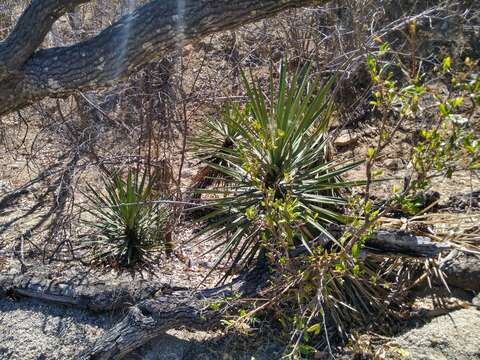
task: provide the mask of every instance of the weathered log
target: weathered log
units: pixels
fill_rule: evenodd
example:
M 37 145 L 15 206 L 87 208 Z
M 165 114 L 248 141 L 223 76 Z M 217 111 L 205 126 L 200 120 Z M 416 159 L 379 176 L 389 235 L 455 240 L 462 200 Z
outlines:
M 225 302 L 225 297 L 236 296 L 234 297 L 256 296 L 268 281 L 268 273 L 257 268 L 243 276 L 241 276 L 229 285 L 214 289 L 193 292 L 181 291 L 142 302 L 131 308 L 125 318 L 118 323 L 96 342 L 94 346 L 78 356 L 79 360 L 93 360 L 120 359 L 130 352 L 163 333 L 169 329 L 184 326 L 194 329 L 207 329 L 218 322 L 225 310 L 230 309 L 236 302 Z M 381 249 L 387 252 L 393 252 L 425 257 L 435 257 L 444 251 L 453 248 L 450 243 L 437 243 L 425 237 L 420 237 L 401 231 L 378 231 L 369 241 L 370 251 L 374 245 L 376 253 Z M 213 308 L 212 303 L 218 304 Z
M 114 311 L 122 310 L 146 299 L 152 298 L 161 294 L 179 290 L 157 281 L 124 282 L 114 285 L 108 285 L 102 282 L 78 283 L 60 280 L 54 280 L 43 278 L 37 274 L 8 274 L 4 275 L 0 274 L 0 296 L 5 295 L 34 298 L 39 300 L 82 308 L 97 312 Z
M 78 356 L 78 359 L 118 359 L 169 329 L 185 326 L 194 329 L 205 329 L 216 325 L 226 310 L 236 306 L 236 301 L 225 301 L 229 298 L 254 297 L 265 287 L 270 275 L 263 261 L 249 272 L 240 275 L 229 284 L 212 289 L 198 290 L 175 289 L 161 284 L 145 283 L 135 288 L 123 287 L 110 287 L 100 284 L 93 286 L 76 288 L 65 283 L 48 280 L 37 280 L 29 276 L 15 277 L 11 275 L 0 276 L 0 294 L 8 292 L 13 294 L 82 307 L 96 311 L 115 310 L 134 304 L 123 319 L 101 337 L 94 346 Z M 366 250 L 388 254 L 427 257 L 435 257 L 445 251 L 454 248 L 450 243 L 441 243 L 402 231 L 382 231 L 375 232 L 367 243 Z M 461 276 L 465 276 L 464 266 L 452 266 L 459 257 L 450 260 L 448 269 L 463 269 Z M 451 272 L 446 280 L 455 279 Z M 340 228 L 333 231 L 340 233 Z
M 399 230 L 378 230 L 371 235 L 366 242 L 364 250 L 368 252 L 373 252 L 388 255 L 400 256 L 419 257 L 434 258 L 443 252 L 454 248 L 454 244 L 447 242 L 441 242 L 435 241 L 428 237 L 424 236 L 419 236 L 407 231 Z M 328 228 L 329 233 L 336 238 L 340 238 L 346 229 L 342 226 L 335 225 Z M 316 239 L 316 242 L 326 245 L 332 240 L 323 235 Z
M 144 301 L 130 308 L 126 316 L 95 343 L 93 347 L 78 355 L 77 360 L 93 360 L 120 359 L 130 352 L 163 333 L 169 329 L 186 326 L 192 329 L 207 329 L 217 324 L 226 310 L 234 308 L 236 303 L 225 301 L 229 297 L 238 298 L 255 296 L 265 287 L 269 278 L 269 274 L 264 264 L 260 264 L 250 271 L 241 275 L 231 283 L 217 288 L 190 292 L 186 291 L 180 291 L 167 295 L 163 295 L 154 299 Z
M 30 275 L 15 276 L 11 275 L 0 276 L 0 294 L 7 293 L 75 306 L 97 311 L 117 310 L 131 305 L 126 316 L 95 343 L 95 345 L 77 357 L 82 360 L 91 359 L 119 359 L 169 329 L 185 326 L 194 329 L 206 329 L 217 323 L 227 309 L 232 309 L 237 302 L 226 299 L 256 296 L 265 286 L 269 278 L 269 274 L 265 266 L 258 266 L 249 272 L 243 274 L 227 285 L 211 289 L 197 290 L 176 289 L 157 283 L 141 283 L 135 287 L 124 285 L 115 287 L 102 284 L 93 284 L 76 286 L 63 282 L 36 279 Z M 377 253 L 423 257 L 435 257 L 445 251 L 453 248 L 452 244 L 435 242 L 428 238 L 411 234 L 403 231 L 390 231 L 382 230 L 375 232 L 366 245 L 366 252 L 373 251 Z M 455 263 L 462 256 L 446 257 L 444 269 L 447 273 L 447 281 L 463 277 L 468 269 Z M 342 229 L 331 229 L 334 234 L 341 235 Z M 461 275 L 455 276 L 455 269 L 460 269 Z M 455 282 L 452 286 L 459 286 Z
M 95 282 L 77 283 L 65 280 L 48 279 L 37 274 L 0 274 L 0 295 L 5 294 L 35 298 L 41 300 L 79 307 L 99 312 L 117 310 L 125 308 L 141 301 L 167 293 L 176 292 L 182 288 L 174 288 L 169 285 L 154 281 L 122 282 L 116 285 L 108 285 L 103 282 Z M 403 231 L 380 230 L 374 233 L 366 243 L 365 251 L 395 256 L 404 256 L 434 258 L 446 250 L 451 250 L 454 246 L 447 242 L 435 242 L 427 237 L 419 236 Z M 330 230 L 336 236 L 340 236 L 342 231 L 338 228 Z M 299 255 L 307 250 L 299 247 L 293 254 Z M 455 275 L 450 275 L 453 280 Z
M 205 290 L 190 290 L 170 287 L 163 284 L 148 282 L 142 282 L 136 287 L 124 283 L 116 287 L 96 283 L 85 285 L 74 285 L 66 282 L 35 278 L 31 275 L 0 275 L 0 296 L 8 294 L 31 297 L 42 300 L 99 311 L 117 310 L 131 306 L 126 316 L 103 336 L 92 348 L 77 357 L 81 359 L 118 359 L 169 329 L 184 326 L 199 329 L 209 328 L 216 323 L 227 309 L 233 306 L 227 299 L 253 296 L 265 287 L 270 275 L 265 261 L 259 261 L 253 269 L 240 275 L 229 284 Z M 210 306 L 217 301 L 219 306 Z
M 399 230 L 389 230 L 391 231 L 380 230 L 373 234 L 372 237 L 367 240 L 365 250 L 377 252 L 387 255 L 389 254 L 419 257 L 424 257 L 433 258 L 445 251 L 453 249 L 454 245 L 448 242 L 438 242 L 424 236 L 418 236 L 408 232 Z

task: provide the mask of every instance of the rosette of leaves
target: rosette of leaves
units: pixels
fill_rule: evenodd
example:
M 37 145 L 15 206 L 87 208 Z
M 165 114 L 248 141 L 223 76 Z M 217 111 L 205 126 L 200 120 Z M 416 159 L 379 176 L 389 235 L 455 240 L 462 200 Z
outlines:
M 345 223 L 346 219 L 341 210 L 345 203 L 342 193 L 360 182 L 342 180 L 342 175 L 357 166 L 359 162 L 345 163 L 327 160 L 328 134 L 329 122 L 332 115 L 332 103 L 330 94 L 334 79 L 321 86 L 319 79 L 312 76 L 309 68 L 298 69 L 292 76 L 288 76 L 286 64 L 282 64 L 277 78 L 272 72 L 269 79 L 269 96 L 262 91 L 261 83 L 242 74 L 248 100 L 244 107 L 232 104 L 221 121 L 210 121 L 207 128 L 196 142 L 202 153 L 201 159 L 222 178 L 214 187 L 196 190 L 205 196 L 205 202 L 195 209 L 209 209 L 198 221 L 209 223 L 196 236 L 207 234 L 201 241 L 218 240 L 211 250 L 224 249 L 216 260 L 215 267 L 225 261 L 228 268 L 226 276 L 242 268 L 255 258 L 262 247 L 273 261 L 283 261 L 292 247 L 302 244 L 308 249 L 311 242 L 321 237 L 336 241 L 328 230 L 329 224 Z M 223 146 L 226 138 L 232 143 L 229 147 Z
M 129 169 L 125 180 L 118 174 L 109 174 L 103 176 L 104 191 L 99 191 L 88 183 L 89 193 L 85 194 L 92 204 L 91 208 L 85 210 L 90 214 L 90 218 L 84 222 L 94 231 L 88 236 L 87 244 L 93 247 L 93 263 L 119 269 L 126 269 L 130 271 L 151 269 L 153 259 L 151 255 L 152 249 L 163 244 L 170 212 L 167 206 L 153 200 L 152 188 L 155 182 L 155 177 L 149 177 L 145 171 L 142 175 L 136 170 Z
M 217 118 L 209 118 L 202 125 L 200 132 L 201 134 L 193 140 L 191 149 L 195 155 L 204 165 L 193 178 L 190 190 L 192 194 L 192 198 L 197 199 L 201 198 L 201 192 L 197 190 L 205 189 L 220 182 L 224 181 L 225 175 L 223 172 L 217 170 L 216 166 L 228 167 L 230 163 L 223 158 L 237 143 L 239 134 L 237 130 L 237 120 L 227 122 Z M 227 107 L 224 111 L 224 118 L 228 118 L 233 119 L 237 116 L 243 116 L 242 112 L 237 108 L 231 108 Z M 213 163 L 215 166 L 209 166 Z

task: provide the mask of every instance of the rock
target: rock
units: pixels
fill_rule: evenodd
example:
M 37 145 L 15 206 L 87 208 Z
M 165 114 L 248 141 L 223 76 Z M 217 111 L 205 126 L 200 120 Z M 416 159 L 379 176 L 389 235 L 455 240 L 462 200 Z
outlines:
M 386 160 L 384 164 L 387 169 L 393 170 L 397 170 L 403 167 L 403 163 L 401 160 L 401 159 L 396 158 L 394 159 L 390 159 Z
M 271 55 L 271 58 L 273 62 L 278 62 L 284 58 L 284 56 L 282 52 L 281 51 L 277 49 L 278 50 L 274 50 Z
M 385 359 L 400 360 L 414 359 L 417 360 L 478 360 L 480 357 L 480 312 L 474 308 L 468 308 L 452 312 L 434 319 L 420 328 L 411 330 L 402 335 L 385 345 L 386 350 Z
M 330 121 L 330 129 L 336 129 L 342 126 L 342 123 L 340 119 L 339 118 L 335 118 Z
M 465 194 L 457 194 L 449 197 L 444 206 L 457 209 L 462 210 L 474 207 L 480 207 L 480 190 L 478 190 Z
M 480 307 L 480 292 L 477 296 L 472 299 L 472 304 L 476 306 Z
M 435 203 L 439 201 L 441 196 L 439 192 L 432 190 L 426 190 L 428 191 L 421 192 L 416 195 L 415 201 L 421 209 L 424 209 Z
M 355 144 L 358 142 L 358 136 L 355 134 L 347 130 L 342 130 L 339 135 L 334 141 L 334 145 L 338 147 L 343 147 Z
M 3 196 L 3 193 L 7 192 L 8 188 L 7 184 L 4 182 L 0 180 L 0 192 Z
M 480 292 L 480 256 L 472 253 L 467 253 L 456 250 L 454 250 L 442 261 L 440 268 L 445 274 L 448 285 L 460 288 L 466 290 L 470 290 L 477 293 Z

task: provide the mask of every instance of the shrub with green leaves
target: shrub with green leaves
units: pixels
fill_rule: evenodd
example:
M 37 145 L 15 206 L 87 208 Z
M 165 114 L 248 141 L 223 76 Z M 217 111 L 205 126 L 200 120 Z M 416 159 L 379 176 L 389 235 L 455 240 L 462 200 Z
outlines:
M 103 175 L 104 191 L 99 191 L 88 185 L 90 193 L 85 194 L 93 206 L 85 210 L 92 216 L 84 222 L 95 231 L 89 235 L 88 244 L 92 246 L 94 251 L 93 262 L 99 264 L 118 269 L 139 270 L 150 268 L 152 259 L 150 252 L 152 248 L 162 244 L 169 215 L 169 209 L 163 204 L 153 201 L 152 187 L 155 181 L 155 177 L 148 177 L 145 171 L 141 176 L 137 170 L 129 170 L 125 181 L 119 174 Z
M 470 70 L 461 78 L 454 77 L 452 81 L 459 95 L 442 99 L 438 108 L 441 115 L 432 127 L 421 132 L 423 139 L 412 146 L 411 162 L 413 175 L 402 191 L 392 189 L 392 196 L 380 207 L 375 206 L 370 196 L 370 185 L 379 179 L 374 166 L 383 150 L 389 145 L 404 119 L 416 119 L 423 107 L 420 100 L 426 95 L 437 95 L 429 87 L 422 85 L 418 76 L 405 86 L 394 80 L 388 66 L 383 66 L 370 54 L 368 64 L 375 86 L 373 105 L 380 110 L 380 128 L 376 146 L 368 148 L 365 161 L 366 181 L 345 181 L 342 176 L 360 163 L 342 163 L 328 159 L 328 123 L 333 111 L 328 95 L 333 81 L 321 86 L 305 68 L 289 77 L 283 65 L 277 78 L 272 74 L 267 92 L 261 82 L 249 81 L 243 76 L 248 98 L 245 106 L 231 105 L 223 119 L 210 121 L 204 133 L 196 142 L 200 157 L 215 174 L 214 187 L 198 191 L 207 197 L 203 206 L 207 213 L 199 220 L 209 223 L 199 235 L 208 234 L 204 240 L 216 240 L 215 249 L 224 248 L 216 263 L 224 261 L 229 267 L 226 276 L 243 267 L 258 256 L 260 249 L 268 256 L 272 270 L 271 285 L 262 291 L 261 299 L 252 300 L 250 312 L 242 308 L 238 317 L 225 323 L 242 331 L 248 330 L 252 320 L 258 321 L 258 315 L 268 310 L 288 338 L 288 359 L 309 356 L 321 349 L 331 351 L 331 341 L 354 339 L 351 332 L 357 327 L 373 326 L 379 319 L 398 321 L 402 315 L 402 299 L 410 287 L 429 274 L 435 263 L 371 253 L 364 245 L 373 232 L 380 226 L 380 218 L 397 205 L 415 205 L 417 191 L 427 186 L 433 172 L 444 172 L 447 177 L 461 165 L 472 172 L 478 170 L 478 137 L 475 129 L 467 129 L 466 123 L 473 122 L 474 111 L 478 105 L 478 75 L 471 70 L 479 63 L 470 61 L 466 65 Z M 352 186 L 366 184 L 364 194 L 356 196 L 349 191 Z M 347 224 L 332 237 L 329 224 Z M 461 105 L 472 111 L 467 118 L 462 115 Z M 380 55 L 388 51 L 388 46 L 383 46 Z M 449 70 L 444 62 L 443 71 Z
M 273 71 L 270 77 L 269 96 L 262 91 L 261 83 L 243 75 L 248 100 L 245 106 L 231 105 L 222 120 L 210 120 L 205 131 L 196 140 L 196 146 L 206 164 L 218 174 L 222 174 L 222 180 L 214 188 L 197 190 L 208 198 L 202 206 L 210 211 L 198 220 L 210 222 L 198 235 L 209 233 L 203 240 L 220 239 L 213 250 L 223 246 L 223 251 L 217 260 L 216 265 L 223 261 L 227 262 L 230 269 L 227 276 L 235 269 L 243 267 L 255 258 L 261 248 L 265 249 L 272 261 L 288 265 L 289 249 L 302 243 L 309 250 L 309 243 L 321 234 L 335 241 L 328 231 L 328 224 L 344 223 L 346 219 L 341 210 L 346 203 L 341 193 L 360 183 L 341 179 L 343 174 L 356 167 L 359 163 L 344 163 L 327 160 L 328 134 L 329 122 L 332 115 L 332 105 L 330 94 L 334 79 L 321 86 L 319 79 L 312 76 L 309 68 L 302 68 L 289 77 L 284 63 L 276 79 Z M 223 146 L 227 139 L 232 144 L 228 147 Z
M 403 188 L 394 184 L 392 189 L 393 196 L 390 206 L 410 215 L 414 215 L 424 208 L 425 192 L 432 187 L 434 178 L 451 178 L 459 171 L 469 172 L 473 176 L 477 176 L 480 168 L 480 146 L 478 112 L 480 105 L 480 92 L 479 61 L 468 58 L 454 63 L 452 57 L 447 57 L 430 73 L 421 74 L 414 71 L 415 76 L 408 75 L 413 72 L 401 64 L 391 63 L 385 59 L 390 51 L 390 44 L 383 44 L 378 55 L 369 54 L 367 63 L 374 86 L 372 105 L 378 110 L 382 117 L 381 136 L 376 148 L 369 148 L 367 167 L 370 169 L 397 134 L 400 127 L 409 123 L 419 123 L 423 121 L 424 125 L 418 129 L 417 139 L 411 149 L 410 165 Z M 393 71 L 395 67 L 405 74 L 404 78 L 396 79 Z M 392 127 L 385 126 L 388 122 L 397 123 Z

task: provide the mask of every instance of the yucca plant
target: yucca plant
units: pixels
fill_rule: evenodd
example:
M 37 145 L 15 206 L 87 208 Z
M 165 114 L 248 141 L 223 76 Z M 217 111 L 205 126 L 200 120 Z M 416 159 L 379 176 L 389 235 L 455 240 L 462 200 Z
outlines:
M 278 84 L 272 71 L 268 96 L 261 90 L 261 83 L 242 75 L 249 102 L 243 107 L 235 105 L 230 107 L 222 121 L 210 121 L 207 130 L 196 142 L 206 164 L 218 174 L 222 174 L 222 179 L 214 188 L 197 190 L 208 197 L 202 206 L 210 211 L 198 220 L 210 222 L 197 236 L 209 233 L 203 240 L 220 239 L 212 250 L 223 247 L 223 251 L 217 260 L 216 265 L 223 261 L 228 263 L 227 277 L 233 270 L 244 266 L 255 257 L 261 247 L 266 248 L 269 254 L 278 260 L 288 255 L 288 250 L 298 242 L 309 248 L 309 243 L 321 234 L 335 241 L 328 231 L 328 224 L 344 223 L 346 218 L 339 209 L 346 204 L 341 192 L 360 183 L 341 179 L 343 174 L 355 167 L 360 163 L 343 163 L 327 160 L 328 133 L 329 121 L 332 115 L 332 103 L 329 95 L 334 79 L 321 86 L 318 78 L 312 78 L 309 68 L 300 69 L 289 77 L 284 63 L 279 70 Z M 215 139 L 225 139 L 226 134 L 232 143 L 229 147 L 220 146 L 224 141 L 215 143 Z
M 204 189 L 223 181 L 225 174 L 208 164 L 213 164 L 219 166 L 228 166 L 228 162 L 217 154 L 225 154 L 233 148 L 237 142 L 238 138 L 237 121 L 232 121 L 226 122 L 221 119 L 215 118 L 209 118 L 203 125 L 201 130 L 201 135 L 195 138 L 191 149 L 199 160 L 205 164 L 197 173 L 194 177 L 190 187 L 190 191 L 194 199 L 200 198 L 201 194 L 199 190 Z M 243 114 L 237 109 L 227 107 L 224 112 L 224 118 L 232 118 Z
M 103 175 L 104 191 L 100 191 L 88 184 L 90 194 L 85 194 L 90 201 L 92 206 L 85 210 L 91 215 L 90 219 L 85 220 L 86 224 L 95 231 L 88 236 L 88 244 L 94 247 L 93 262 L 120 269 L 139 270 L 152 268 L 150 250 L 154 247 L 162 244 L 169 215 L 169 209 L 164 205 L 152 200 L 152 188 L 156 178 L 147 176 L 147 172 L 141 174 L 136 170 L 130 169 L 125 180 L 118 174 Z

